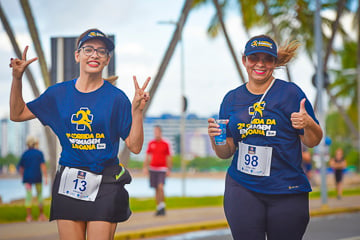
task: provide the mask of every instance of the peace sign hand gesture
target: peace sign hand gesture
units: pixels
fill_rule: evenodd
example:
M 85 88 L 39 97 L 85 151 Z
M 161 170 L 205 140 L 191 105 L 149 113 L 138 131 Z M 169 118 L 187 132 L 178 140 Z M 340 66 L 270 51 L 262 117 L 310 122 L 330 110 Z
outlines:
M 38 58 L 36 57 L 29 60 L 26 60 L 26 55 L 28 50 L 28 46 L 26 46 L 22 55 L 22 59 L 14 58 L 16 59 L 11 58 L 10 61 L 10 65 L 8 66 L 13 69 L 12 74 L 14 79 L 16 79 L 20 80 L 24 72 L 28 65 L 37 60 Z
M 138 111 L 142 111 L 144 108 L 146 103 L 150 98 L 149 93 L 147 92 L 145 92 L 145 90 L 151 78 L 149 76 L 146 80 L 142 87 L 140 88 L 135 75 L 133 77 L 135 89 L 135 93 L 134 98 L 132 104 L 132 108 L 133 112 Z

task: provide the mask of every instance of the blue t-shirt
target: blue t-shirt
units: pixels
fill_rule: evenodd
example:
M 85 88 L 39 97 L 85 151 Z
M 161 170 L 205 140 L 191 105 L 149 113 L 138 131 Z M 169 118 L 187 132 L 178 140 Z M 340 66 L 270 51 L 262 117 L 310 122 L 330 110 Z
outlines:
M 293 128 L 290 120 L 292 112 L 299 112 L 301 100 L 306 97 L 303 91 L 295 84 L 276 79 L 273 85 L 269 90 L 262 102 L 257 104 L 263 95 L 254 95 L 248 91 L 245 84 L 227 93 L 222 102 L 219 115 L 220 119 L 230 119 L 227 128 L 227 137 L 232 137 L 236 147 L 240 141 L 247 144 L 261 146 L 268 146 L 272 147 L 272 158 L 271 163 L 270 176 L 257 176 L 244 173 L 237 169 L 238 157 L 238 148 L 234 155 L 231 165 L 228 170 L 229 175 L 236 181 L 252 191 L 268 194 L 281 194 L 305 192 L 311 191 L 311 187 L 305 174 L 302 169 L 301 143 L 300 136 L 304 131 Z M 318 123 L 311 105 L 307 98 L 305 103 L 305 107 L 309 115 Z M 250 124 L 250 120 L 252 123 L 250 129 L 246 131 Z M 251 121 L 253 114 L 256 114 L 253 120 Z
M 40 151 L 36 149 L 27 149 L 29 150 L 25 151 L 21 157 L 18 167 L 23 167 L 24 171 L 23 176 L 23 183 L 32 183 L 30 184 L 37 183 L 41 183 L 42 179 L 41 164 L 45 162 L 44 160 L 43 153 Z
M 89 93 L 83 93 L 78 91 L 75 87 L 76 78 L 73 80 L 60 83 L 50 87 L 37 99 L 27 104 L 28 107 L 37 118 L 45 125 L 49 125 L 58 137 L 62 148 L 59 164 L 71 167 L 86 167 L 91 171 L 97 173 L 101 173 L 104 167 L 114 165 L 119 163 L 117 156 L 119 149 L 119 142 L 121 137 L 124 141 L 128 136 L 132 125 L 131 104 L 125 93 L 106 81 L 99 89 Z

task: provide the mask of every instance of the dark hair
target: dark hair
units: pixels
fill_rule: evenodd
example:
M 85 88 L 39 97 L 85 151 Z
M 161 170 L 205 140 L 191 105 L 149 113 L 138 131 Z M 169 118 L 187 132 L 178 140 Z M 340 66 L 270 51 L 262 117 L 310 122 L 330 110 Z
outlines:
M 93 31 L 100 31 L 99 29 L 93 28 L 91 29 L 89 29 L 82 33 L 77 39 L 75 49 L 76 47 L 77 51 L 80 51 L 80 49 L 78 49 L 79 44 L 81 39 L 89 33 Z M 114 85 L 116 85 L 116 81 L 118 78 L 118 76 L 114 76 L 115 75 L 111 76 L 107 77 L 109 78 L 105 78 L 103 79 L 109 82 Z M 110 52 L 109 55 L 110 56 L 111 56 Z
M 155 125 L 154 128 L 159 128 L 162 132 L 162 129 L 160 125 Z

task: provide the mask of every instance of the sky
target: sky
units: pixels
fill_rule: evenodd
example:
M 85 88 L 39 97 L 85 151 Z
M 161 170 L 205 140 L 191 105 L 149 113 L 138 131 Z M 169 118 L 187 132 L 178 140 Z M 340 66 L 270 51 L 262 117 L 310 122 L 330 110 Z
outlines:
M 76 37 L 89 28 L 98 28 L 107 34 L 115 34 L 116 74 L 119 78 L 116 85 L 124 91 L 131 101 L 134 93 L 133 75 L 137 76 L 140 86 L 149 75 L 154 79 L 176 26 L 171 24 L 160 24 L 161 21 L 177 21 L 180 15 L 184 0 L 104 0 L 100 1 L 86 0 L 65 0 L 59 1 L 37 0 L 29 0 L 47 62 L 50 69 L 50 38 L 55 37 Z M 188 113 L 196 114 L 200 117 L 208 117 L 218 113 L 222 99 L 228 91 L 239 86 L 241 81 L 237 72 L 224 38 L 221 33 L 216 39 L 210 39 L 206 32 L 209 22 L 215 11 L 213 5 L 207 5 L 191 11 L 182 35 L 184 50 L 184 74 L 185 95 L 188 100 Z M 178 45 L 157 91 L 147 114 L 149 116 L 159 116 L 165 113 L 179 115 L 181 111 L 180 75 L 180 49 Z M 9 98 L 11 83 L 11 70 L 9 66 L 10 58 L 16 56 L 3 27 L 0 23 L 0 118 L 5 118 L 9 116 Z M 35 51 L 19 1 L 0 0 L 1 5 L 14 32 L 19 45 L 22 50 L 29 44 L 28 59 L 36 57 Z M 311 84 L 311 78 L 314 73 L 314 69 L 308 59 L 300 52 L 299 57 L 289 65 L 294 82 L 301 87 L 309 99 L 313 102 L 317 91 Z M 227 15 L 226 24 L 237 56 L 240 61 L 246 41 L 250 38 L 245 33 L 238 13 L 234 10 Z M 30 66 L 41 92 L 45 90 L 38 62 L 34 62 Z M 25 77 L 23 78 L 23 93 L 25 102 L 32 101 L 34 97 Z M 281 69 L 275 71 L 275 76 L 287 80 L 285 70 Z M 260 28 L 250 32 L 251 36 L 263 33 Z

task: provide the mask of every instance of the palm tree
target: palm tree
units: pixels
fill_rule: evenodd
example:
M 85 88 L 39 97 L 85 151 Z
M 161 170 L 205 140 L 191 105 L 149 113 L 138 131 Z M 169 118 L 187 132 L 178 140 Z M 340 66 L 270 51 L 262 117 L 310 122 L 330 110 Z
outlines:
M 22 53 L 18 44 L 15 38 L 15 36 L 10 25 L 4 12 L 1 6 L 1 2 L 0 5 L 0 18 L 2 22 L 7 34 L 14 49 L 15 53 L 18 58 L 20 58 L 22 57 Z M 25 73 L 33 92 L 34 96 L 37 97 L 40 95 L 39 90 L 37 86 L 31 71 L 29 70 L 31 69 L 26 69 Z
M 233 47 L 224 22 L 223 17 L 223 7 L 220 6 L 218 2 L 218 0 L 213 0 L 217 13 L 217 18 L 220 24 L 224 35 L 228 46 L 234 62 L 237 70 L 242 81 L 244 84 L 246 81 L 244 77 L 244 76 L 240 67 L 239 61 L 238 61 Z
M 50 75 L 48 70 L 46 61 L 45 57 L 41 44 L 35 21 L 32 14 L 30 6 L 28 0 L 20 0 L 21 6 L 23 10 L 25 16 L 29 31 L 33 41 L 40 65 L 41 72 L 42 74 L 45 87 L 49 87 L 50 85 Z
M 27 22 L 30 34 L 34 43 L 35 49 L 38 56 L 41 71 L 45 87 L 49 87 L 51 82 L 50 79 L 50 74 L 49 74 L 44 54 L 42 48 L 38 32 L 36 26 L 35 20 L 34 20 L 28 0 L 21 0 L 20 2 Z M 47 140 L 49 155 L 49 162 L 50 166 L 49 167 L 51 178 L 51 183 L 54 178 L 56 171 L 57 156 L 56 153 L 56 139 L 54 134 L 50 128 L 47 125 L 44 129 L 45 131 L 45 135 Z
M 358 47 L 355 41 L 349 41 L 344 43 L 344 48 L 338 51 L 338 58 L 340 62 L 340 68 L 336 69 L 329 69 L 335 75 L 335 81 L 330 85 L 329 89 L 332 93 L 337 99 L 342 99 L 346 106 L 347 110 L 347 114 L 349 117 L 351 122 L 353 123 L 357 122 L 357 106 L 358 93 L 357 89 L 356 68 L 356 56 L 354 53 Z M 350 128 L 350 134 L 355 134 L 358 132 L 354 126 L 355 129 Z
M 46 86 L 49 86 L 50 82 L 50 78 L 48 73 L 44 56 L 41 49 L 41 45 L 39 41 L 38 34 L 36 30 L 36 26 L 34 20 L 32 16 L 30 7 L 27 0 L 22 0 L 21 2 L 29 27 L 32 36 L 35 44 L 37 53 L 39 56 L 39 61 L 42 67 L 41 66 L 44 81 Z M 56 151 L 55 138 L 52 132 L 49 127 L 45 127 L 45 134 L 47 139 L 48 147 L 50 158 L 50 172 L 52 173 L 51 178 L 53 179 L 55 173 L 56 161 Z M 22 58 L 22 53 L 16 41 L 14 34 L 6 17 L 0 5 L 0 17 L 4 27 L 11 42 L 15 52 L 18 58 Z M 39 97 L 40 94 L 36 83 L 30 69 L 28 68 L 25 73 L 29 82 L 33 93 L 35 97 Z
M 296 4 L 292 7 L 296 11 L 291 11 L 280 18 L 284 19 L 279 22 L 279 27 L 280 31 L 287 33 L 291 36 L 296 36 L 301 39 L 301 41 L 305 42 L 305 48 L 309 58 L 313 64 L 316 71 L 316 67 L 313 53 L 314 51 L 314 34 L 313 29 L 314 15 L 314 11 L 311 10 L 310 1 L 299 0 L 294 3 Z M 322 9 L 332 9 L 336 11 L 336 17 L 334 21 L 326 17 L 322 17 L 323 27 L 331 28 L 331 34 L 329 38 L 323 32 L 324 46 L 324 50 L 325 54 L 323 63 L 324 65 L 324 72 L 327 72 L 328 59 L 333 52 L 333 43 L 336 35 L 339 34 L 345 41 L 348 37 L 340 22 L 340 20 L 345 10 L 350 10 L 346 8 L 347 0 L 341 0 L 339 1 L 329 2 L 322 5 Z M 337 103 L 337 97 L 331 93 L 330 89 L 326 88 L 326 91 L 333 105 L 335 105 L 338 110 L 344 118 L 345 122 L 350 129 L 355 138 L 359 138 L 355 127 L 349 116 L 343 108 L 342 106 Z
M 340 19 L 345 9 L 346 1 L 347 0 L 341 0 L 337 2 L 336 9 L 337 9 L 336 13 L 336 18 L 331 27 L 332 31 L 331 37 L 329 39 L 326 49 L 324 59 L 324 72 L 327 72 L 327 65 L 331 52 L 333 49 L 333 44 L 335 36 L 338 31 Z M 351 133 L 354 137 L 354 138 L 359 140 L 360 136 L 358 131 L 356 131 L 356 128 L 351 120 L 351 116 L 349 116 L 349 113 L 346 113 L 342 106 L 337 103 L 336 96 L 334 96 L 331 92 L 329 88 L 326 88 L 326 91 L 333 105 L 334 104 L 337 108 L 339 112 L 340 112 L 349 128 L 351 129 Z M 348 37 L 344 33 L 343 29 L 341 29 L 342 31 L 343 39 L 345 39 Z

